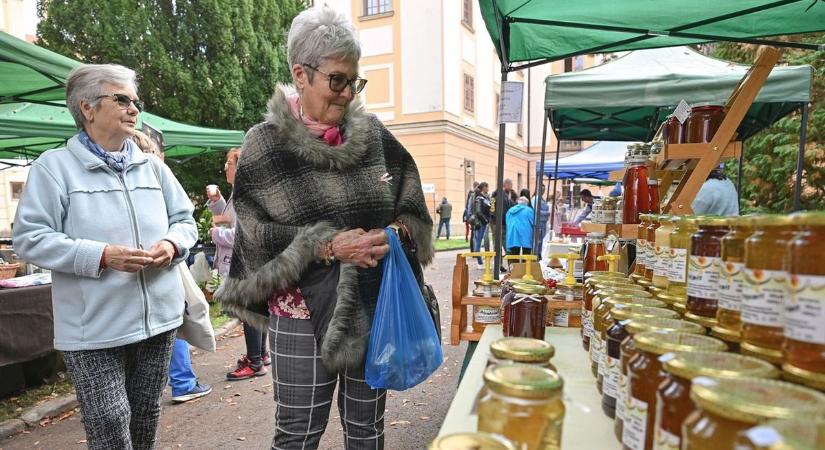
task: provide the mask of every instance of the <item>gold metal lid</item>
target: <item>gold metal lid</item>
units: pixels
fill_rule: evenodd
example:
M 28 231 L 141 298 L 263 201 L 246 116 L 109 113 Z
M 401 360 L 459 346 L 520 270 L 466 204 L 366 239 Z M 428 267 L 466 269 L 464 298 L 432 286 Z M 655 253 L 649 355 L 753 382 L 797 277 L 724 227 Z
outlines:
M 544 295 L 547 291 L 546 287 L 541 285 L 523 284 L 513 284 L 513 289 L 516 293 L 520 294 L 537 295 Z
M 646 298 L 653 298 L 653 296 L 648 292 L 638 288 L 630 288 L 620 287 L 616 286 L 618 287 L 613 287 L 601 289 L 595 292 L 595 295 L 602 297 L 611 297 L 616 296 L 623 297 Z
M 717 321 L 715 317 L 708 317 L 695 314 L 689 312 L 685 312 L 684 317 L 687 320 L 691 321 L 700 325 L 707 328 L 711 328 L 717 324 Z
M 511 279 L 505 280 L 508 282 L 512 285 L 522 284 L 525 285 L 535 285 L 544 286 L 544 285 L 541 281 L 533 279 L 515 278 L 517 279 Z
M 637 303 L 631 304 L 621 303 L 615 304 L 611 311 L 612 317 L 617 320 L 623 320 L 640 318 L 644 317 L 649 318 L 657 317 L 672 318 L 678 317 L 678 314 L 671 310 L 665 308 L 666 305 L 656 300 L 645 299 L 647 304 Z M 659 306 L 654 305 L 659 304 Z
M 626 327 L 627 332 L 634 335 L 636 334 L 649 331 L 660 331 L 681 332 L 695 334 L 705 334 L 705 328 L 700 325 L 684 320 L 673 318 L 653 317 L 655 318 L 644 317 L 639 318 L 634 318 Z
M 752 226 L 752 215 L 747 215 L 745 216 L 731 216 L 727 217 L 727 225 L 732 227 L 736 227 L 751 228 Z
M 662 365 L 664 370 L 679 378 L 691 379 L 695 377 L 702 376 L 721 378 L 740 378 L 747 377 L 776 379 L 779 375 L 779 371 L 771 364 L 757 358 L 724 352 L 698 351 L 676 353 Z
M 795 225 L 791 216 L 786 214 L 761 214 L 750 216 L 752 225 L 756 228 L 760 228 L 778 226 L 788 226 Z
M 603 288 L 616 287 L 626 287 L 630 289 L 638 288 L 634 281 L 629 279 L 623 278 L 609 278 L 607 279 L 600 279 L 596 280 L 593 284 L 599 289 Z
M 547 342 L 542 340 L 523 337 L 506 337 L 492 342 L 490 349 L 491 353 L 497 358 L 519 362 L 528 362 L 532 363 L 549 361 L 555 355 L 555 349 L 553 345 Z
M 711 330 L 711 335 L 727 342 L 738 343 L 742 341 L 742 337 L 740 332 L 726 328 L 722 326 L 717 323 L 717 325 L 713 326 Z
M 702 226 L 719 226 L 721 227 L 728 226 L 728 217 L 720 216 L 701 216 L 696 219 L 697 225 Z
M 556 372 L 549 369 L 531 365 L 516 363 L 512 364 L 498 364 L 488 367 L 484 373 L 485 386 L 495 392 L 500 394 L 519 398 L 532 399 L 547 399 L 560 393 L 563 387 L 563 380 Z
M 645 279 L 640 279 L 636 281 L 638 285 L 643 287 L 646 289 L 652 286 L 652 281 Z
M 656 298 L 660 300 L 669 305 L 680 303 L 685 303 L 686 299 L 683 297 L 671 294 L 667 292 L 663 292 L 656 295 Z
M 770 450 L 815 450 L 825 448 L 825 417 L 813 417 L 809 418 L 785 420 L 771 420 L 750 429 L 741 432 L 740 441 L 746 441 L 750 444 Z
M 649 221 L 653 215 L 654 214 L 647 213 L 643 213 L 645 214 L 639 214 L 639 217 L 640 221 Z
M 783 371 L 783 377 L 789 381 L 791 381 L 809 386 L 822 391 L 825 391 L 825 374 L 810 371 L 792 365 L 788 363 L 784 363 L 782 367 Z
M 508 440 L 502 436 L 480 432 L 468 432 L 464 433 L 456 433 L 438 437 L 428 445 L 428 450 L 516 450 L 516 447 Z
M 687 308 L 685 303 L 675 303 L 669 306 L 674 309 L 673 310 L 682 315 L 684 315 L 686 311 L 686 307 Z
M 695 377 L 692 381 L 690 398 L 702 409 L 732 420 L 749 423 L 756 423 L 771 419 L 787 419 L 821 417 L 825 412 L 825 395 L 812 389 L 781 381 L 755 378 L 721 378 Z
M 598 271 L 592 271 L 585 273 L 584 278 L 586 281 L 593 278 L 606 279 L 618 278 L 622 278 L 626 279 L 626 275 L 622 272 Z
M 659 355 L 670 352 L 713 351 L 723 351 L 727 350 L 727 345 L 722 341 L 718 339 L 706 336 L 695 334 L 676 332 L 653 331 L 634 334 L 634 341 L 638 349 L 647 352 Z
M 755 345 L 749 342 L 742 342 L 740 345 L 740 352 L 743 354 L 757 357 L 778 365 L 782 363 L 783 359 L 783 354 L 781 350 Z
M 821 211 L 813 211 L 809 212 L 800 212 L 794 213 L 790 215 L 791 220 L 794 225 L 805 226 L 825 226 L 825 212 Z

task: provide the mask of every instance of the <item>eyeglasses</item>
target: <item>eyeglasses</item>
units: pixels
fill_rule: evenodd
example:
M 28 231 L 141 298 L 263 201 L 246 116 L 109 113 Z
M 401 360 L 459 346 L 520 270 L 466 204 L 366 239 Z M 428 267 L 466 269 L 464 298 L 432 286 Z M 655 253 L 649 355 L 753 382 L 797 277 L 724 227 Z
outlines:
M 368 80 L 357 76 L 351 79 L 347 79 L 343 74 L 328 74 L 320 70 L 316 67 L 306 64 L 302 64 L 306 67 L 320 73 L 328 78 L 329 82 L 329 87 L 331 91 L 338 93 L 342 92 L 349 84 L 354 94 L 360 93 L 364 88 Z
M 107 98 L 117 102 L 118 106 L 123 109 L 128 109 L 131 104 L 134 104 L 138 111 L 143 111 L 143 106 L 142 102 L 138 99 L 133 99 L 125 94 L 108 94 L 106 95 L 102 95 L 97 97 L 97 99 Z

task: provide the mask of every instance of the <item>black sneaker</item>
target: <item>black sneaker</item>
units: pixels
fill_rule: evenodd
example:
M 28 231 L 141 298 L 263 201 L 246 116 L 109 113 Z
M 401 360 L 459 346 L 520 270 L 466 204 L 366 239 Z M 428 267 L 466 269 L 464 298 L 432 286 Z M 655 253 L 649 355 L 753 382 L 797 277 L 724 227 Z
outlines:
M 206 384 L 201 384 L 196 382 L 195 387 L 190 391 L 184 394 L 177 396 L 172 396 L 172 403 L 184 403 L 198 398 L 203 397 L 211 393 L 212 389 L 210 385 Z

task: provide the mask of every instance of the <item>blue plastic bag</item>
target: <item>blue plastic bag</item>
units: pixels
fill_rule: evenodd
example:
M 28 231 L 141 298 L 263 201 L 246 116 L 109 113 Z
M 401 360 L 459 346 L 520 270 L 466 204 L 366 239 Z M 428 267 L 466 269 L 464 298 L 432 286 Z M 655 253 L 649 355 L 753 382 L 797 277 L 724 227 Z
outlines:
M 365 369 L 365 381 L 374 389 L 406 390 L 426 380 L 443 362 L 441 346 L 434 324 L 423 298 L 421 291 L 395 232 L 385 229 L 388 239 L 389 251 L 382 261 L 383 267 L 383 274 L 369 341 Z

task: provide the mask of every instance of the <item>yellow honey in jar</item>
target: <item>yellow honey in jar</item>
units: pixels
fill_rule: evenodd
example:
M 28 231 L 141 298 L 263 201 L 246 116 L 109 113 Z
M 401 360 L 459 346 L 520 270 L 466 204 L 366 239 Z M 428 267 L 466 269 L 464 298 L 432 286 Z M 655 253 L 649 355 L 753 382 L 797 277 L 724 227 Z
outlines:
M 823 418 L 810 418 L 791 420 L 772 420 L 756 426 L 740 433 L 735 446 L 735 450 L 820 450 L 825 448 L 825 417 Z
M 561 448 L 562 429 L 565 412 L 565 407 L 562 401 L 563 380 L 557 373 L 549 369 L 523 364 L 490 365 L 484 372 L 485 391 L 478 403 L 478 431 L 500 435 L 510 440 L 519 450 L 557 450 Z
M 683 298 L 687 297 L 686 285 L 692 234 L 698 230 L 697 224 L 692 217 L 684 216 L 671 216 L 670 221 L 674 227 L 669 239 L 670 249 L 670 263 L 668 271 L 668 294 Z
M 732 228 L 721 240 L 721 257 L 718 296 L 717 323 L 712 329 L 712 334 L 717 337 L 737 346 L 741 341 L 741 307 L 744 284 L 745 240 L 753 233 L 750 217 L 734 217 L 728 219 L 728 225 Z
M 645 274 L 647 262 L 647 248 L 648 244 L 647 239 L 648 232 L 647 229 L 650 223 L 651 214 L 639 214 L 640 222 L 637 227 L 637 236 L 636 249 L 635 268 L 631 278 L 636 279 L 643 278 Z
M 786 264 L 787 246 L 793 238 L 798 226 L 793 224 L 790 215 L 759 215 L 752 219 L 754 232 L 745 242 L 745 257 L 743 297 L 741 312 L 742 325 L 741 330 L 742 337 L 741 352 L 762 358 L 774 364 L 781 364 L 784 335 L 782 317 L 785 298 L 788 294 Z
M 655 231 L 655 242 L 653 246 L 653 259 L 652 264 L 654 268 L 652 281 L 654 286 L 660 289 L 666 289 L 668 286 L 668 280 L 667 275 L 670 264 L 670 250 L 669 237 L 674 228 L 674 223 L 671 221 L 669 216 L 663 215 L 659 218 L 660 225 Z

